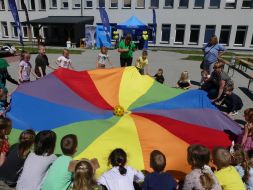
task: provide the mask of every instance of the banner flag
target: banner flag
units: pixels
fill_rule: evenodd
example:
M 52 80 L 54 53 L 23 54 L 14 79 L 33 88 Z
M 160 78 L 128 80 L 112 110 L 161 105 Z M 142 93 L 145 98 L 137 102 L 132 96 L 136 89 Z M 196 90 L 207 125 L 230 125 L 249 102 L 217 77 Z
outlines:
M 105 9 L 106 8 L 99 8 L 101 20 L 103 25 L 103 28 L 105 32 L 108 43 L 111 43 L 110 32 L 110 25 L 108 15 Z
M 153 24 L 152 33 L 153 43 L 156 44 L 156 33 L 157 29 L 156 14 L 155 9 L 153 9 Z

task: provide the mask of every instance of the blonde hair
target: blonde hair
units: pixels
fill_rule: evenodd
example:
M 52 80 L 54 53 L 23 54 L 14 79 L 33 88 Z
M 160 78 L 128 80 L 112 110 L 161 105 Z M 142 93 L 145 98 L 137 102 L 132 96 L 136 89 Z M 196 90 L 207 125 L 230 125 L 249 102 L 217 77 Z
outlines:
M 179 81 L 185 81 L 189 80 L 189 75 L 188 71 L 184 71 L 183 73 L 182 71 Z

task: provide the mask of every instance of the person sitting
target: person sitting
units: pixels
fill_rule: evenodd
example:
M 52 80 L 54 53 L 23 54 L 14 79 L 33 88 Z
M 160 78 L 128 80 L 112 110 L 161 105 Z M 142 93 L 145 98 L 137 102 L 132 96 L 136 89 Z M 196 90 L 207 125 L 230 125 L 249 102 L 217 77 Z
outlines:
M 163 84 L 165 79 L 164 78 L 163 73 L 163 69 L 159 68 L 157 72 L 154 76 L 155 80 L 160 83 Z
M 215 172 L 215 176 L 216 176 L 223 190 L 245 190 L 245 187 L 243 182 L 239 174 L 235 168 L 231 164 L 231 160 L 232 162 L 231 156 L 228 150 L 222 147 L 215 147 L 213 151 L 213 161 L 216 166 L 218 171 Z
M 181 88 L 186 90 L 190 88 L 191 88 L 191 83 L 189 78 L 189 74 L 188 71 L 184 71 L 183 73 L 182 71 L 179 81 L 177 83 L 177 88 Z
M 184 181 L 183 190 L 190 190 L 194 189 L 203 190 L 209 189 L 210 190 L 221 190 L 221 188 L 216 177 L 214 175 L 211 169 L 208 165 L 210 160 L 210 153 L 209 149 L 201 145 L 193 144 L 188 147 L 187 152 L 187 158 L 188 162 L 191 166 L 192 170 L 189 174 L 187 174 Z
M 49 169 L 43 181 L 42 185 L 41 190 L 46 190 L 53 189 L 51 190 L 63 189 L 67 189 L 69 186 L 71 182 L 72 177 L 72 173 L 68 171 L 68 168 L 71 161 L 76 151 L 78 143 L 76 135 L 72 134 L 68 134 L 61 139 L 61 149 L 63 153 L 63 155 L 57 158 L 53 163 Z
M 10 133 L 12 129 L 12 121 L 8 118 L 0 118 L 0 134 L 4 136 L 4 139 L 3 144 L 0 150 L 0 166 L 2 166 L 6 158 L 6 156 L 9 151 L 9 147 L 8 136 Z
M 242 99 L 237 95 L 238 94 L 233 93 L 234 87 L 232 86 L 226 86 L 224 90 L 224 95 L 225 93 L 223 100 L 222 99 L 220 106 L 224 105 L 227 107 L 225 108 L 221 107 L 221 111 L 225 111 L 228 115 L 234 115 L 238 114 L 238 111 L 242 109 L 243 105 Z
M 203 70 L 201 72 L 201 76 L 200 85 L 201 87 L 207 82 L 210 77 L 209 73 L 207 72 L 209 71 Z
M 144 180 L 144 176 L 141 172 L 137 171 L 131 167 L 129 166 L 125 166 L 127 161 L 127 155 L 125 151 L 122 149 L 118 148 L 114 150 L 113 150 L 109 156 L 108 161 L 113 167 L 108 171 L 103 174 L 102 175 L 98 180 L 98 184 L 100 185 L 104 185 L 108 190 L 134 190 L 134 186 L 133 183 L 134 181 L 139 182 Z
M 166 166 L 166 159 L 165 155 L 161 152 L 157 150 L 155 150 L 151 152 L 150 157 L 150 167 L 152 168 L 154 172 L 151 173 L 146 175 L 144 181 L 144 185 L 143 190 L 151 190 L 149 189 L 156 190 L 172 190 L 176 189 L 177 185 L 176 181 L 174 179 L 168 172 L 164 172 L 164 170 Z
M 2 166 L 0 168 L 0 179 L 2 183 L 6 188 L 15 187 L 20 173 L 22 170 L 25 161 L 27 157 L 31 150 L 33 143 L 34 143 L 35 133 L 33 130 L 29 129 L 30 130 L 26 130 L 21 133 L 19 139 L 19 143 L 15 144 L 10 147 L 10 150 L 6 157 L 6 159 Z

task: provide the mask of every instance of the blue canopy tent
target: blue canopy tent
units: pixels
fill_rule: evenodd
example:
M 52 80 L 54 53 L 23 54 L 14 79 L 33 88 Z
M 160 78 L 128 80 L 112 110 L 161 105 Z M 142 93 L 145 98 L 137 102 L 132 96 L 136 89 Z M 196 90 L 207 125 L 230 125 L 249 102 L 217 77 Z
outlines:
M 138 41 L 142 40 L 141 38 L 143 29 L 144 30 L 147 30 L 148 28 L 148 26 L 137 18 L 136 16 L 132 16 L 126 21 L 117 25 L 117 29 L 119 29 L 123 30 L 123 34 L 125 35 L 129 33 L 131 34 L 134 41 Z M 141 43 L 139 43 L 139 49 L 142 49 L 144 44 L 143 45 L 144 41 Z

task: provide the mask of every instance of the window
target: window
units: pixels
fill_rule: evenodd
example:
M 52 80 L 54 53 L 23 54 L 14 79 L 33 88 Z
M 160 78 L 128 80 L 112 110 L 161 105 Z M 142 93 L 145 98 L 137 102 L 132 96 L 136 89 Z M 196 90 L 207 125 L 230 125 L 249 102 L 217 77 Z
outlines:
M 145 8 L 145 0 L 137 0 L 137 6 L 136 4 L 137 8 Z
M 40 0 L 39 7 L 40 10 L 45 10 L 46 8 L 46 1 L 44 0 Z
M 117 8 L 118 6 L 118 0 L 111 0 L 111 2 L 110 7 L 113 8 Z
M 245 41 L 247 34 L 247 28 L 249 27 L 245 26 L 237 26 L 237 28 L 235 40 L 234 44 L 237 45 L 245 46 L 243 45 L 245 45 Z
M 35 0 L 29 0 L 29 10 L 35 10 Z
M 12 39 L 13 38 L 17 38 L 18 36 L 18 31 L 16 26 L 15 23 L 11 23 Z
M 148 34 L 148 41 L 153 41 L 153 34 L 152 36 L 153 32 L 153 26 L 155 25 L 151 24 L 148 24 L 148 30 L 147 28 Z
M 51 0 L 50 3 L 50 7 L 53 8 L 57 8 L 57 0 Z
M 105 0 L 98 0 L 98 7 L 103 8 L 105 7 Z
M 159 0 L 151 0 L 151 2 L 150 7 L 155 8 L 159 8 Z
M 167 8 L 173 8 L 174 4 L 174 0 L 165 0 L 165 2 L 164 7 Z
M 4 0 L 0 0 L 0 10 L 5 10 L 5 5 Z
M 190 38 L 189 42 L 191 43 L 189 44 L 196 44 L 197 45 L 199 41 L 200 26 L 201 25 L 191 25 Z
M 73 5 L 71 6 L 74 8 L 81 8 L 81 0 L 72 0 Z
M 237 0 L 226 0 L 225 8 L 234 8 L 235 9 L 236 8 Z
M 229 45 L 230 34 L 231 30 L 231 26 L 229 25 L 224 25 L 221 27 L 220 36 L 219 43 L 222 44 Z
M 22 5 L 21 0 L 18 0 L 17 5 L 16 3 L 18 10 L 24 10 L 25 8 L 23 4 Z
M 210 0 L 210 8 L 220 8 L 220 0 Z
M 212 36 L 215 35 L 216 26 L 214 25 L 206 25 L 205 34 L 204 39 L 204 43 L 208 43 Z
M 123 7 L 126 8 L 131 8 L 131 0 L 123 0 Z
M 3 37 L 8 37 L 9 36 L 8 31 L 8 29 L 7 22 L 1 22 L 1 26 L 2 34 Z
M 178 43 L 183 44 L 184 42 L 185 29 L 185 25 L 176 25 L 176 32 L 175 43 Z
M 23 35 L 24 38 L 28 38 L 28 26 L 26 25 L 22 25 L 22 29 Z
M 170 35 L 171 25 L 169 24 L 162 24 L 162 32 L 161 41 L 164 42 L 168 42 L 169 44 L 170 39 Z
M 61 3 L 61 8 L 64 9 L 68 9 L 69 6 L 68 1 L 69 0 L 62 0 Z
M 253 8 L 253 0 L 243 0 L 242 4 L 242 8 Z
M 87 8 L 92 8 L 93 6 L 93 0 L 84 0 L 84 7 Z
M 179 8 L 188 8 L 189 0 L 180 0 L 179 3 Z
M 204 8 L 205 0 L 195 0 L 194 8 Z
M 253 45 L 253 36 L 252 34 L 251 45 Z

